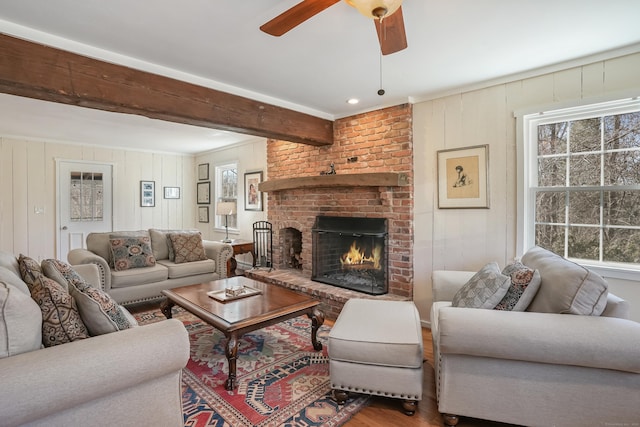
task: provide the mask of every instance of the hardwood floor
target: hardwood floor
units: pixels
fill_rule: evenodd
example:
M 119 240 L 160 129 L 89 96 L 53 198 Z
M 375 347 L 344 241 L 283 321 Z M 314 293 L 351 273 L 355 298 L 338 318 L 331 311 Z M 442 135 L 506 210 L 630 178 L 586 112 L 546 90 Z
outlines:
M 423 384 L 423 398 L 419 403 L 416 413 L 412 417 L 404 414 L 400 400 L 381 397 L 372 397 L 369 405 L 358 413 L 344 425 L 348 427 L 386 427 L 391 426 L 414 427 L 440 427 L 444 426 L 442 418 L 437 409 L 434 378 L 432 342 L 431 331 L 423 327 L 422 332 L 425 358 Z M 458 423 L 458 427 L 510 427 L 506 424 L 462 417 Z M 144 303 L 139 305 L 127 306 L 128 310 L 133 313 L 149 310 L 158 307 L 159 303 Z M 325 320 L 324 324 L 331 327 L 335 323 L 331 320 Z

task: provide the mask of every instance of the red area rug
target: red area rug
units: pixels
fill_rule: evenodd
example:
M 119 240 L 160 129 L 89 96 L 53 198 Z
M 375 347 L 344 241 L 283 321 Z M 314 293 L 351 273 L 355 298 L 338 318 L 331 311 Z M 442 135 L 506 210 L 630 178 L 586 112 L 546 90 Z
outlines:
M 245 335 L 239 339 L 237 366 L 237 388 L 232 391 L 225 390 L 224 385 L 227 377 L 228 367 L 224 351 L 226 340 L 223 334 L 184 310 L 174 307 L 174 317 L 182 321 L 189 332 L 191 347 L 191 357 L 183 373 L 183 406 L 185 426 L 193 427 L 216 426 L 234 427 L 245 426 L 289 426 L 294 427 L 341 426 L 368 403 L 368 397 L 355 395 L 342 406 L 337 405 L 330 395 L 329 364 L 327 349 L 328 327 L 322 326 L 318 332 L 318 339 L 323 345 L 323 351 L 314 351 L 310 338 L 311 322 L 305 315 Z M 141 325 L 164 320 L 164 316 L 158 309 L 134 314 Z

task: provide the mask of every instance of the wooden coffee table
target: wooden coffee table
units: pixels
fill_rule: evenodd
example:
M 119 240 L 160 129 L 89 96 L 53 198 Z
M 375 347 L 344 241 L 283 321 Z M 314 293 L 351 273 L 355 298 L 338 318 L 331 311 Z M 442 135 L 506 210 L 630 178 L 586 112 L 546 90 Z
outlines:
M 285 288 L 260 282 L 242 276 L 238 276 L 204 283 L 191 285 L 161 291 L 168 299 L 161 304 L 161 309 L 166 318 L 172 318 L 172 306 L 178 305 L 224 333 L 227 339 L 225 351 L 229 367 L 229 375 L 224 387 L 228 390 L 233 390 L 236 385 L 236 364 L 238 345 L 238 340 L 243 334 L 305 314 L 312 320 L 311 338 L 314 350 L 322 350 L 322 344 L 317 341 L 317 331 L 324 321 L 324 315 L 317 307 L 320 302 L 308 296 Z M 232 286 L 246 286 L 260 291 L 262 293 L 222 302 L 206 294 L 212 291 L 221 291 Z

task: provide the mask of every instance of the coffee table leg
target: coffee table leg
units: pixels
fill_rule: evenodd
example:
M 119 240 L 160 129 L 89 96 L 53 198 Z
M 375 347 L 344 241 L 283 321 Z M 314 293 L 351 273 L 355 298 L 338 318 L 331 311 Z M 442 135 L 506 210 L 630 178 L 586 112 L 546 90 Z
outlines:
M 311 333 L 312 343 L 315 350 L 318 351 L 322 349 L 322 344 L 317 341 L 317 331 L 322 325 L 324 321 L 324 313 L 318 309 L 314 309 L 311 313 L 308 313 L 308 317 L 312 320 L 312 331 Z
M 162 302 L 160 307 L 162 312 L 168 320 L 172 318 L 172 308 L 175 304 L 170 300 L 168 299 Z
M 230 391 L 235 388 L 236 376 L 236 363 L 238 347 L 238 342 L 237 337 L 235 333 L 228 336 L 225 352 L 228 362 L 229 372 L 227 380 L 225 384 L 225 389 Z

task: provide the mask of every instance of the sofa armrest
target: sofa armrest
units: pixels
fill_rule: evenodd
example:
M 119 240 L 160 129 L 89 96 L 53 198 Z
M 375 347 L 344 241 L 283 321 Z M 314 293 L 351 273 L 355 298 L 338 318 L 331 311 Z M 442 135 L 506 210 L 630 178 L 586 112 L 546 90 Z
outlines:
M 438 309 L 438 340 L 440 354 L 457 354 L 500 359 L 518 360 L 541 363 L 580 366 L 640 373 L 640 323 L 624 319 L 614 318 L 551 313 L 519 312 L 452 307 L 448 306 Z
M 56 412 L 64 411 L 94 400 L 100 399 L 168 375 L 176 374 L 175 394 L 180 394 L 180 374 L 189 359 L 189 340 L 186 330 L 180 321 L 173 319 L 108 334 L 17 355 L 0 360 L 0 376 L 2 383 L 0 390 L 0 413 L 2 417 L 2 425 L 14 426 L 35 421 Z
M 78 248 L 70 251 L 67 256 L 68 261 L 75 269 L 75 266 L 83 264 L 94 264 L 99 268 L 100 281 L 100 285 L 96 287 L 106 291 L 111 290 L 111 270 L 108 262 L 100 256 L 86 249 Z
M 73 268 L 88 284 L 96 288 L 101 289 L 102 287 L 102 280 L 100 272 L 100 268 L 95 264 L 80 264 L 78 265 L 74 265 Z
M 458 290 L 464 286 L 467 282 L 476 273 L 469 271 L 434 270 L 432 276 L 433 301 L 451 301 Z
M 227 278 L 227 262 L 233 255 L 233 248 L 230 244 L 217 241 L 203 240 L 203 244 L 207 258 L 212 259 L 216 261 L 216 273 L 218 273 L 220 278 Z
M 629 303 L 625 300 L 610 292 L 608 292 L 607 299 L 607 304 L 601 316 L 604 317 L 615 317 L 625 319 L 630 319 L 630 307 Z

